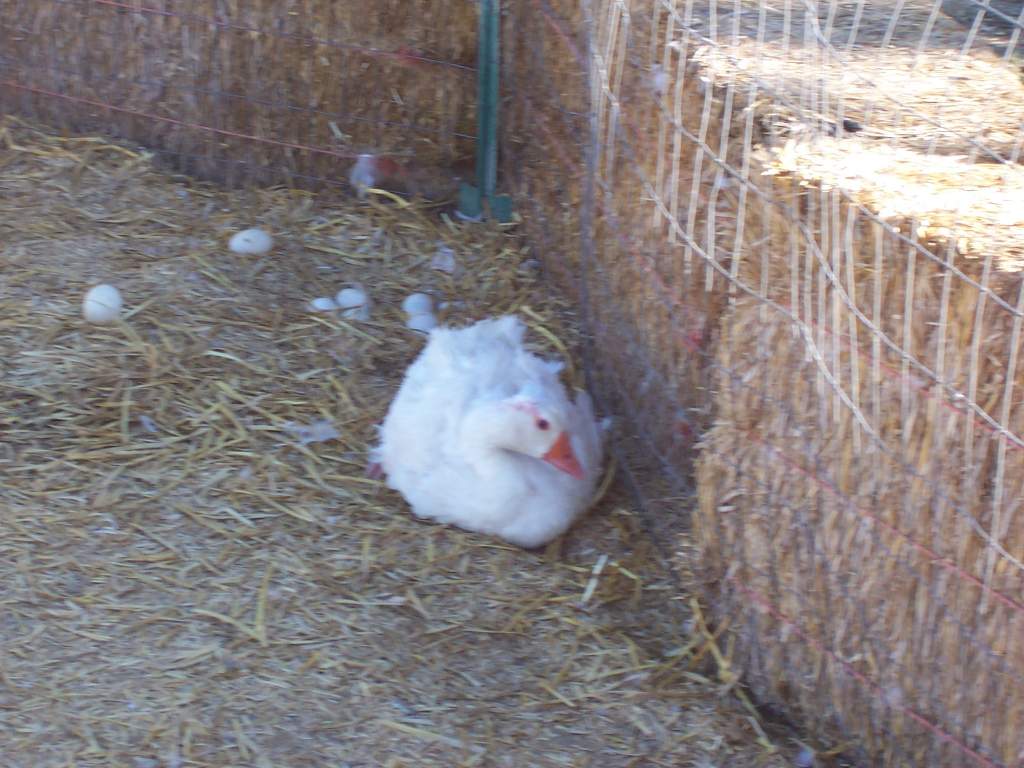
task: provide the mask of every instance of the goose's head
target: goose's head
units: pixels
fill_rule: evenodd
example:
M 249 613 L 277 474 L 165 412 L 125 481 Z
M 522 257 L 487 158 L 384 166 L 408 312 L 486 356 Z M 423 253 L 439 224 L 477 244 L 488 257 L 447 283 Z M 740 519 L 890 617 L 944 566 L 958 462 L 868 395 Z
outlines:
M 578 479 L 584 478 L 584 472 L 573 449 L 570 435 L 561 409 L 534 398 L 519 396 L 506 402 L 506 407 L 511 411 L 509 420 L 512 442 L 509 447 L 519 452 L 545 461 L 560 470 Z
M 573 448 L 567 417 L 568 402 L 563 398 L 546 397 L 544 392 L 525 390 L 514 396 L 501 400 L 477 411 L 465 424 L 471 431 L 471 440 L 481 447 L 486 446 L 514 452 L 539 459 L 575 478 L 582 479 L 585 473 Z

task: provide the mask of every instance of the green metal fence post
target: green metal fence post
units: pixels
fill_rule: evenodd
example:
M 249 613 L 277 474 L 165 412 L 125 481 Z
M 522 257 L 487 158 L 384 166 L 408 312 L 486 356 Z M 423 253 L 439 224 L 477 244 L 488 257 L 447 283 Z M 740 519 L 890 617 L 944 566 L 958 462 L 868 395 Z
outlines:
M 496 195 L 498 147 L 499 73 L 500 0 L 479 0 L 480 6 L 478 53 L 478 84 L 476 172 L 476 187 L 463 183 L 459 189 L 458 210 L 463 216 L 473 219 L 481 219 L 488 215 L 502 223 L 512 220 L 512 199 L 506 195 Z

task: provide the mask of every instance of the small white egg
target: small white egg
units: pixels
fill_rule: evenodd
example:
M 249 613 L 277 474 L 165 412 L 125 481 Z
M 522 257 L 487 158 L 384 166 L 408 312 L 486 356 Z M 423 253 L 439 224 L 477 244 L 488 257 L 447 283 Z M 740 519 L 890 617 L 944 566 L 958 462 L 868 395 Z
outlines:
M 423 333 L 427 333 L 437 326 L 437 321 L 434 315 L 430 312 L 413 314 L 407 319 L 406 325 L 409 329 Z
M 342 309 L 349 309 L 363 306 L 366 302 L 367 297 L 364 291 L 358 288 L 344 288 L 336 294 L 335 301 L 338 307 Z
M 253 228 L 238 232 L 229 240 L 229 248 L 232 252 L 243 254 L 262 255 L 267 253 L 272 249 L 274 242 L 270 234 L 258 228 Z
M 431 297 L 424 293 L 414 293 L 405 298 L 402 304 L 402 308 L 405 313 L 409 315 L 424 314 L 430 314 L 433 309 L 433 303 Z
M 360 287 L 351 287 L 340 290 L 335 298 L 336 305 L 342 310 L 343 317 L 364 321 L 368 320 L 370 316 L 370 299 L 367 293 Z
M 338 307 L 334 300 L 328 297 L 320 297 L 310 300 L 309 307 L 312 311 L 323 312 L 329 312 L 337 309 Z
M 104 324 L 113 322 L 119 318 L 123 306 L 123 302 L 120 292 L 114 286 L 107 284 L 101 284 L 93 287 L 85 294 L 82 304 L 83 315 L 86 321 L 95 324 Z

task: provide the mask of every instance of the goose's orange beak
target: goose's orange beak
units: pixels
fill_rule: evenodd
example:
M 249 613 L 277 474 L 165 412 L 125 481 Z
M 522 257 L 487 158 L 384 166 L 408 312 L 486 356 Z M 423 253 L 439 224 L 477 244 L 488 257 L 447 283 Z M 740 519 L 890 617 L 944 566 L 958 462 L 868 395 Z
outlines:
M 562 432 L 547 453 L 543 454 L 542 459 L 558 469 L 577 479 L 584 479 L 584 471 L 573 451 L 567 432 Z

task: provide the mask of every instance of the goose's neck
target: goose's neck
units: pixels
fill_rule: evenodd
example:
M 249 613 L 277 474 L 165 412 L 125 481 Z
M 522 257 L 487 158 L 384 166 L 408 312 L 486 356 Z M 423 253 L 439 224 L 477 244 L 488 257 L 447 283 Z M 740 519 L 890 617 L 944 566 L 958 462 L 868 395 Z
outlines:
M 508 417 L 506 411 L 497 404 L 488 403 L 473 408 L 464 419 L 460 436 L 464 453 L 468 461 L 483 474 L 499 473 L 510 468 L 515 460 L 508 445 L 509 431 Z

